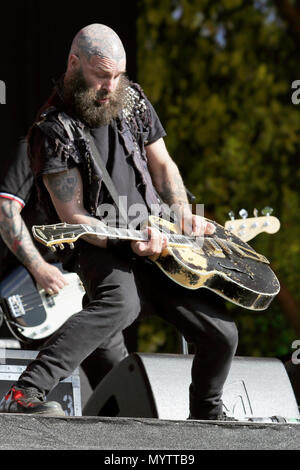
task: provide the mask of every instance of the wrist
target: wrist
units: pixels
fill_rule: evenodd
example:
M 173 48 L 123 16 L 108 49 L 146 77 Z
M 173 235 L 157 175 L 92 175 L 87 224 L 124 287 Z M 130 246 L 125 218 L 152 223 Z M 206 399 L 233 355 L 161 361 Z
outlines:
M 33 275 L 37 274 L 46 264 L 47 266 L 47 263 L 43 258 L 31 260 L 30 264 L 27 264 L 27 268 L 31 273 Z

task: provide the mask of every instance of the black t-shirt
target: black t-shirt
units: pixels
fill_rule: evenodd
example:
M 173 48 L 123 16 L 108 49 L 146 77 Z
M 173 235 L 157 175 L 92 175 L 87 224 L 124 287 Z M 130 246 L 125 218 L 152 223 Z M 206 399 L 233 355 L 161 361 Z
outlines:
M 20 138 L 19 142 L 4 166 L 5 168 L 1 171 L 0 178 L 0 197 L 15 200 L 22 206 L 22 210 L 21 215 L 30 233 L 32 225 L 39 225 L 45 223 L 46 220 L 44 212 L 38 203 L 36 190 L 28 156 L 27 155 L 27 143 L 25 138 Z M 21 265 L 20 261 L 14 256 L 0 237 L 0 280 L 6 275 L 15 267 Z M 34 240 L 36 246 L 46 260 L 52 263 L 57 260 L 50 250 Z

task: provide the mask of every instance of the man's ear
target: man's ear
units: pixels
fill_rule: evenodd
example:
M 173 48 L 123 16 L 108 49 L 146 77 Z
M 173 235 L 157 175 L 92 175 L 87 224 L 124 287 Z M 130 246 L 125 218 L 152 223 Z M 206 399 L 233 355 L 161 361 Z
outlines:
M 78 56 L 74 54 L 70 54 L 69 58 L 68 59 L 68 69 L 71 70 L 75 70 L 79 67 L 80 61 L 79 57 Z

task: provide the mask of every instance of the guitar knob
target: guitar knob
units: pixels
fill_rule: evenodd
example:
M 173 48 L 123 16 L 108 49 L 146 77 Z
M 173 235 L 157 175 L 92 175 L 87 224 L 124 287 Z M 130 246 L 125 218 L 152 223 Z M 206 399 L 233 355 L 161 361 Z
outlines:
M 262 214 L 267 217 L 268 217 L 273 213 L 273 209 L 270 207 L 268 206 L 266 207 L 262 210 Z M 266 220 L 266 222 L 264 222 L 263 226 L 266 227 L 270 225 L 270 224 L 269 220 Z
M 242 219 L 246 219 L 248 217 L 248 213 L 245 209 L 241 209 L 239 212 L 240 217 L 242 217 Z M 246 224 L 244 223 L 243 223 L 240 228 L 243 229 L 247 228 L 246 227 Z
M 245 209 L 241 209 L 239 212 L 240 217 L 244 219 L 248 217 L 248 213 Z
M 264 216 L 268 216 L 272 214 L 273 212 L 273 208 L 272 208 L 268 206 L 266 206 L 262 211 L 262 213 Z

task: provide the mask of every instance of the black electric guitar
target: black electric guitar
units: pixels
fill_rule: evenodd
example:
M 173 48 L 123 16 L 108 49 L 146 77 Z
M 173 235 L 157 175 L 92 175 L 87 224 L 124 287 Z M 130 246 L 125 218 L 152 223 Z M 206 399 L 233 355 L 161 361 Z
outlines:
M 56 331 L 68 318 L 82 309 L 82 298 L 84 294 L 84 289 L 80 280 L 76 273 L 65 273 L 59 264 L 55 265 L 61 270 L 68 284 L 58 294 L 50 295 L 46 294 L 44 290 L 37 287 L 26 269 L 21 266 L 12 271 L 0 284 L 0 304 L 3 311 L 5 321 L 11 332 L 18 340 L 30 344 L 46 339 Z
M 233 303 L 252 310 L 262 310 L 267 308 L 280 289 L 279 283 L 266 258 L 256 252 L 246 243 L 231 232 L 215 222 L 210 221 L 215 225 L 216 231 L 212 236 L 196 237 L 181 235 L 174 224 L 166 220 L 153 216 L 149 216 L 149 225 L 155 227 L 168 235 L 168 247 L 157 257 L 151 259 L 165 274 L 175 282 L 189 289 L 208 288 Z M 33 235 L 38 241 L 52 249 L 62 248 L 64 244 L 69 244 L 72 249 L 74 242 L 84 235 L 92 236 L 136 240 L 147 240 L 147 233 L 143 231 L 110 227 L 99 221 L 95 226 L 80 224 L 69 224 L 61 223 L 52 225 L 32 226 Z

